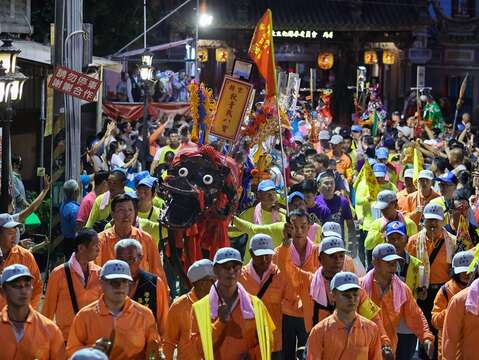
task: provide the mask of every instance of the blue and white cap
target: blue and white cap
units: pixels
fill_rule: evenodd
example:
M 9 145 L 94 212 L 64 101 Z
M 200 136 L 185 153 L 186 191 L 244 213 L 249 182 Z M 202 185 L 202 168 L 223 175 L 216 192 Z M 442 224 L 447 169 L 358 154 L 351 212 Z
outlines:
M 130 281 L 133 281 L 128 263 L 124 261 L 120 260 L 108 260 L 103 266 L 100 273 L 100 278 L 110 280 L 115 279 L 126 279 Z
M 297 197 L 304 201 L 304 195 L 303 193 L 298 191 L 295 191 L 288 195 L 288 203 L 290 203 Z
M 403 236 L 405 236 L 407 235 L 407 231 L 406 227 L 403 222 L 397 221 L 391 221 L 393 222 L 389 222 L 386 226 L 386 236 L 389 236 L 395 233 L 397 233 Z
M 397 201 L 397 196 L 395 192 L 390 190 L 384 190 L 380 192 L 379 192 L 377 196 L 377 200 L 374 205 L 375 208 L 382 210 L 389 206 L 389 204 L 395 201 Z
M 458 274 L 468 272 L 470 266 L 474 259 L 474 255 L 469 251 L 462 251 L 457 253 L 456 253 L 453 258 L 452 263 L 454 274 Z
M 389 155 L 389 151 L 388 149 L 384 147 L 379 147 L 381 148 L 376 149 L 375 154 L 377 159 L 380 160 L 387 160 Z
M 14 220 L 13 216 L 7 213 L 3 213 L 1 214 L 0 215 L 0 227 L 3 228 L 14 228 L 22 225 L 23 224 Z
M 330 140 L 330 134 L 328 130 L 321 130 L 319 134 L 319 139 L 322 140 Z
M 4 268 L 1 274 L 0 280 L 0 284 L 2 284 L 10 282 L 22 277 L 26 277 L 33 278 L 29 270 L 26 266 L 19 264 L 14 264 Z
M 375 176 L 378 177 L 385 177 L 387 173 L 387 167 L 385 164 L 379 163 L 377 163 L 373 165 L 373 171 Z
M 385 243 L 384 243 L 377 245 L 373 250 L 372 254 L 372 258 L 376 260 L 380 260 L 388 262 L 396 260 L 403 260 L 401 256 L 397 255 L 395 246 L 391 244 Z
M 340 224 L 335 222 L 327 222 L 322 225 L 321 232 L 324 237 L 337 237 L 342 238 L 342 230 Z
M 241 255 L 239 251 L 233 248 L 229 247 L 225 247 L 217 250 L 213 260 L 214 265 L 228 263 L 226 262 L 234 261 L 242 264 L 243 263 L 241 257 Z
M 444 220 L 444 210 L 441 205 L 437 204 L 433 204 L 429 203 L 431 204 L 425 205 L 423 213 L 424 219 L 431 219 Z
M 208 277 L 213 278 L 215 277 L 213 270 L 213 262 L 208 259 L 202 259 L 193 263 L 188 269 L 187 276 L 191 283 L 195 282 Z
M 320 253 L 324 252 L 325 254 L 330 255 L 339 252 L 345 252 L 347 251 L 344 246 L 344 243 L 342 239 L 337 237 L 338 236 L 329 236 L 331 237 L 327 237 L 322 240 L 319 246 Z
M 100 350 L 93 348 L 84 348 L 75 352 L 70 359 L 71 360 L 108 360 L 108 356 L 103 352 Z
M 250 249 L 253 253 L 255 256 L 274 255 L 273 241 L 271 237 L 271 236 L 264 234 L 259 233 L 261 234 L 256 234 L 251 238 L 250 243 Z
M 146 186 L 151 189 L 152 188 L 155 186 L 158 180 L 156 177 L 151 176 L 147 176 L 140 180 L 137 186 L 142 186 L 140 185 Z
M 258 186 L 258 191 L 260 192 L 264 192 L 277 189 L 276 188 L 276 186 L 273 180 L 271 180 L 267 179 L 269 180 L 264 180 L 259 183 Z
M 339 272 L 335 274 L 330 283 L 330 287 L 331 291 L 336 290 L 343 292 L 352 289 L 360 289 L 359 281 L 358 277 L 354 273 L 348 272 Z

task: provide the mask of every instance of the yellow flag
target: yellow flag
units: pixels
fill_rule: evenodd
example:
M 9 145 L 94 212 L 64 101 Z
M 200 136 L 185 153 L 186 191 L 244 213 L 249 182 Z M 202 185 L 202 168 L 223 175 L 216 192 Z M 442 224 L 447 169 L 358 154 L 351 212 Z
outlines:
M 414 147 L 413 158 L 413 167 L 414 171 L 413 176 L 413 181 L 416 182 L 418 178 L 419 174 L 424 168 L 424 160 L 423 156 L 421 152 L 415 148 Z
M 371 201 L 375 201 L 378 193 L 380 192 L 380 188 L 376 178 L 370 165 L 368 161 L 366 160 L 357 177 L 353 185 L 355 192 L 355 197 L 365 197 L 369 196 Z

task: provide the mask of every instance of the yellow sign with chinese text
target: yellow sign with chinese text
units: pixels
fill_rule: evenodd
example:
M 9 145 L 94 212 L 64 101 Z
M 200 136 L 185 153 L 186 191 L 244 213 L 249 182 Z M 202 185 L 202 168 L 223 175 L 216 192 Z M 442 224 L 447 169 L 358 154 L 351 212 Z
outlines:
M 238 80 L 229 76 L 225 76 L 217 104 L 215 116 L 211 128 L 210 133 L 213 135 L 229 141 L 235 141 L 240 131 L 241 125 L 245 117 L 247 110 L 251 92 L 253 88 L 252 84 Z

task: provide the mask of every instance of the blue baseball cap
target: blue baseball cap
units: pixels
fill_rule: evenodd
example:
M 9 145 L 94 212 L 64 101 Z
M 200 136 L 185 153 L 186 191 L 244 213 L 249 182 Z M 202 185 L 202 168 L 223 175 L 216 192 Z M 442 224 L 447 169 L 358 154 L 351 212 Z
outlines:
M 296 191 L 288 195 L 288 203 L 291 203 L 294 199 L 294 198 L 298 197 L 302 200 L 304 200 L 304 194 L 298 191 Z
M 134 179 L 135 184 L 137 184 L 143 179 L 146 177 L 150 176 L 150 175 L 149 171 L 145 170 L 135 174 Z
M 358 277 L 354 273 L 348 272 L 339 272 L 335 274 L 330 283 L 330 290 L 337 290 L 341 292 L 353 289 L 360 289 L 359 281 Z
M 253 236 L 250 241 L 250 249 L 253 253 L 255 256 L 274 255 L 274 251 L 273 242 L 271 236 L 264 234 L 258 233 Z
M 391 221 L 393 222 L 389 222 L 386 227 L 386 236 L 388 236 L 392 234 L 397 233 L 403 236 L 406 236 L 407 232 L 406 227 L 402 222 L 398 221 Z
M 277 189 L 276 188 L 276 186 L 273 180 L 271 180 L 267 179 L 269 180 L 264 180 L 259 183 L 258 187 L 258 191 L 260 192 L 264 192 Z
M 387 173 L 387 167 L 385 164 L 379 163 L 377 163 L 373 165 L 373 171 L 375 176 L 378 177 L 385 177 Z
M 454 273 L 456 274 L 468 272 L 469 268 L 471 264 L 474 260 L 474 254 L 469 251 L 462 251 L 455 254 L 452 261 L 452 265 Z
M 389 151 L 388 149 L 384 147 L 381 147 L 377 149 L 376 148 L 375 155 L 378 160 L 382 160 L 386 159 L 387 160 L 389 155 Z
M 148 176 L 147 176 L 141 180 L 138 184 L 137 187 L 141 185 L 146 186 L 151 189 L 152 188 L 155 186 L 158 180 L 156 177 Z
M 21 264 L 14 264 L 4 268 L 1 274 L 0 280 L 0 284 L 4 284 L 15 280 L 22 277 L 26 277 L 33 278 L 28 268 L 25 266 Z
M 92 348 L 84 348 L 80 350 L 79 350 L 74 353 L 70 359 L 71 360 L 108 360 L 108 356 L 100 350 Z
M 380 260 L 388 262 L 398 260 L 402 260 L 401 256 L 397 255 L 395 246 L 387 243 L 383 243 L 378 245 L 373 249 L 372 256 L 372 258 L 376 260 Z
M 237 262 L 242 264 L 243 263 L 241 257 L 241 255 L 239 251 L 233 248 L 229 247 L 225 247 L 217 250 L 213 260 L 214 265 L 227 263 L 232 261 Z
M 433 179 L 436 181 L 448 184 L 458 184 L 458 180 L 455 174 L 451 172 L 449 172 L 447 173 Z
M 358 133 L 362 132 L 362 127 L 360 125 L 354 124 L 356 125 L 352 125 L 351 130 L 351 132 L 360 132 Z
M 110 280 L 115 279 L 125 279 L 133 282 L 131 275 L 129 264 L 124 261 L 120 260 L 110 260 L 105 263 L 101 269 L 100 274 L 100 278 Z

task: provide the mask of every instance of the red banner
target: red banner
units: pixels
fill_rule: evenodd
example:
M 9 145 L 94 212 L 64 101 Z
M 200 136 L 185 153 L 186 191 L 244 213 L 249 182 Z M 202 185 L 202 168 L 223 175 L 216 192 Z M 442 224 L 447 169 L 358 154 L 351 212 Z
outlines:
M 103 103 L 103 113 L 109 118 L 114 120 L 121 118 L 130 121 L 137 121 L 143 117 L 144 105 L 136 103 L 133 104 L 129 103 Z M 148 103 L 148 113 L 150 117 L 157 118 L 162 115 L 165 115 L 169 117 L 173 117 L 177 115 L 182 115 L 186 116 L 190 114 L 190 103 Z
M 75 71 L 62 66 L 56 67 L 53 75 L 50 80 L 48 86 L 56 90 L 88 102 L 93 102 L 101 83 L 99 80 L 87 75 Z

